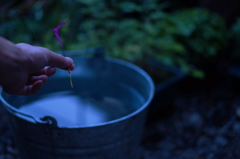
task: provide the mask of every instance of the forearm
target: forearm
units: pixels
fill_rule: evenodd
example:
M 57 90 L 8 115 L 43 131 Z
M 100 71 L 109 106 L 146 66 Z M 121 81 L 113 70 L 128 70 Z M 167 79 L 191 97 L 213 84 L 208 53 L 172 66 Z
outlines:
M 0 81 L 0 85 L 9 85 L 13 81 L 13 77 L 14 79 L 17 71 L 18 72 L 22 70 L 26 67 L 27 63 L 26 62 L 28 57 L 23 55 L 23 53 L 20 48 L 19 48 L 14 44 L 11 42 L 7 40 L 2 37 L 0 37 L 0 74 L 1 76 Z

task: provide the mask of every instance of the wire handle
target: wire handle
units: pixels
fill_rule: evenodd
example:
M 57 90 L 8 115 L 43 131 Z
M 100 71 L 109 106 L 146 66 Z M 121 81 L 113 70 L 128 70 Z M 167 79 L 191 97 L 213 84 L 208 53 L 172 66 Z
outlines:
M 48 119 L 47 121 L 46 118 L 47 117 L 39 118 L 41 119 L 36 119 L 36 118 L 30 115 L 24 113 L 20 111 L 6 102 L 4 98 L 3 100 L 2 92 L 3 92 L 1 85 L 0 87 L 0 101 L 1 101 L 3 106 L 7 111 L 15 116 L 19 116 L 19 115 L 29 119 L 31 119 L 37 124 L 45 124 L 52 125 L 56 126 L 57 124 L 56 120 L 52 117 L 51 118 L 51 119 L 53 118 L 54 120 L 49 120 L 50 118 L 47 118 Z

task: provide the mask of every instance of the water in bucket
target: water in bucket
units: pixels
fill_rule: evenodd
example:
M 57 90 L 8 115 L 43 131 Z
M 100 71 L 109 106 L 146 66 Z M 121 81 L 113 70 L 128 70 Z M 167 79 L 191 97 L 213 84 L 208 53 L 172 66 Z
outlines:
M 129 114 L 135 111 L 138 107 L 142 105 L 143 98 L 137 91 L 130 87 L 118 86 L 111 86 L 111 87 L 107 86 L 101 86 L 101 88 L 94 91 L 75 92 L 72 90 L 63 91 L 46 94 L 41 96 L 36 100 L 30 102 L 26 101 L 26 104 L 22 105 L 19 109 L 22 113 L 27 114 L 31 114 L 34 118 L 39 119 L 45 116 L 49 116 L 53 117 L 57 120 L 59 128 L 60 127 L 90 126 L 120 118 Z M 110 92 L 113 90 L 118 90 L 119 94 L 103 93 L 106 92 Z M 26 117 L 25 117 L 26 120 L 32 120 Z M 125 92 L 125 94 L 119 93 L 121 92 Z M 99 91 L 103 89 L 106 91 Z

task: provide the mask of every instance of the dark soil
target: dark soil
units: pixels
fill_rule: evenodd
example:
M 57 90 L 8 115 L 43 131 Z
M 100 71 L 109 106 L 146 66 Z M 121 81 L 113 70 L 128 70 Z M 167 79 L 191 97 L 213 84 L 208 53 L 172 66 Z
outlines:
M 164 118 L 159 117 L 154 120 L 149 120 L 146 125 L 141 145 L 141 159 L 236 159 L 240 158 L 240 95 L 230 90 L 222 89 L 215 89 L 209 90 L 194 91 L 181 93 L 175 97 L 173 101 L 169 106 L 170 110 Z M 9 128 L 8 121 L 6 114 L 2 107 L 0 107 L 0 159 L 20 159 L 18 156 L 18 152 L 13 139 L 13 134 Z M 164 113 L 163 111 L 158 114 Z
M 222 92 L 215 91 L 211 92 L 203 92 L 184 95 L 184 94 L 177 97 L 174 101 L 174 107 L 176 108 L 169 117 L 148 124 L 145 130 L 142 145 L 142 159 L 239 159 L 240 157 L 240 107 L 240 96 L 232 94 L 231 92 Z

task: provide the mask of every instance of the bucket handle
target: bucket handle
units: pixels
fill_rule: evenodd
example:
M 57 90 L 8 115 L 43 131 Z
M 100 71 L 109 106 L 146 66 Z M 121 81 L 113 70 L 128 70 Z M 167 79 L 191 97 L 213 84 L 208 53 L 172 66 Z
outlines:
M 55 127 L 57 127 L 57 123 L 56 119 L 52 118 L 54 117 L 49 116 L 45 116 L 39 119 L 36 119 L 36 118 L 32 116 L 21 112 L 17 109 L 13 107 L 4 100 L 2 96 L 2 88 L 0 85 L 0 101 L 1 101 L 3 106 L 7 111 L 15 116 L 16 116 L 16 114 L 23 116 L 27 118 L 29 118 L 33 120 L 36 124 L 44 124 L 51 125 Z

